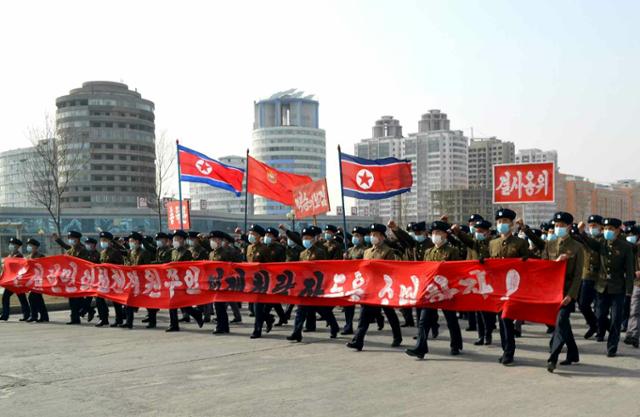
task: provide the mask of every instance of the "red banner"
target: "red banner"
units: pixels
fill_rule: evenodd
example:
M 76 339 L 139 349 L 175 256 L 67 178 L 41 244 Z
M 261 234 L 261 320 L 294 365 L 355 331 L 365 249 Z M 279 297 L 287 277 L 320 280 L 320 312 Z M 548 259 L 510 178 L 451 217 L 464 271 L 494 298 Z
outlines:
M 190 229 L 190 207 L 189 200 L 182 200 L 182 223 L 181 225 L 180 202 L 176 200 L 177 201 L 168 201 L 165 206 L 166 208 L 168 220 L 168 230 L 177 230 L 182 229 L 186 230 Z
M 300 219 L 326 213 L 331 210 L 330 209 L 329 197 L 327 188 L 326 179 L 322 179 L 298 187 L 293 190 L 294 206 L 294 210 L 296 218 Z
M 64 297 L 98 296 L 132 306 L 152 308 L 174 308 L 203 304 L 214 301 L 238 301 L 319 305 L 341 305 L 364 304 L 398 307 L 422 306 L 460 311 L 502 311 L 504 317 L 553 324 L 562 298 L 565 263 L 539 260 L 491 259 L 481 264 L 477 261 L 439 262 L 413 262 L 370 260 L 295 262 L 289 263 L 235 263 L 202 261 L 140 266 L 125 266 L 106 264 L 95 264 L 76 258 L 60 255 L 36 259 L 6 258 L 0 285 L 18 293 L 29 291 Z
M 494 204 L 522 203 L 553 203 L 555 200 L 555 165 L 552 161 L 547 163 L 507 164 L 493 165 L 493 200 Z

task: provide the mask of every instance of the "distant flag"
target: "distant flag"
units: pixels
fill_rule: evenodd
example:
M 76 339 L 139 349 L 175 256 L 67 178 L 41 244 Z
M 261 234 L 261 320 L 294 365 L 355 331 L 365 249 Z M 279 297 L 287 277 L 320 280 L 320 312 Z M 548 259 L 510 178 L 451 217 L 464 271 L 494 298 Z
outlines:
M 247 155 L 247 192 L 254 194 L 276 201 L 288 206 L 294 206 L 293 191 L 298 186 L 312 182 L 312 178 L 308 176 L 294 174 L 276 169 Z
M 374 160 L 365 159 L 340 152 L 341 173 L 342 177 L 343 195 L 354 198 L 371 200 L 387 198 L 410 191 L 413 182 L 410 161 L 397 159 L 392 157 Z
M 233 192 L 238 196 L 241 196 L 244 173 L 244 169 L 228 165 L 207 156 L 201 153 L 178 144 L 178 152 L 180 175 L 179 181 L 204 183 L 214 187 L 221 188 Z

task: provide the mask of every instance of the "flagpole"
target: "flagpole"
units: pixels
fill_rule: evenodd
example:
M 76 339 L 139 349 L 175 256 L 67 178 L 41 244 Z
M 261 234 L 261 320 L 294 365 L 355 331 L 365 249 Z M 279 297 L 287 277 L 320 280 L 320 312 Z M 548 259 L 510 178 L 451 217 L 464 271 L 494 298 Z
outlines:
M 182 196 L 181 177 L 180 162 L 179 141 L 180 140 L 176 139 L 177 160 L 178 174 L 178 193 L 179 197 L 180 219 L 180 228 L 182 231 L 184 227 L 183 224 L 183 217 Z
M 247 234 L 248 214 L 248 192 L 249 170 L 249 147 L 246 151 L 245 172 L 245 194 L 244 217 L 244 224 L 243 233 Z
M 342 213 L 343 219 L 343 232 L 344 240 L 343 238 L 344 249 L 345 254 L 348 250 L 347 235 L 346 210 L 344 198 L 343 187 L 342 159 L 341 156 L 341 148 L 338 144 L 339 162 L 339 172 L 340 176 L 341 194 Z

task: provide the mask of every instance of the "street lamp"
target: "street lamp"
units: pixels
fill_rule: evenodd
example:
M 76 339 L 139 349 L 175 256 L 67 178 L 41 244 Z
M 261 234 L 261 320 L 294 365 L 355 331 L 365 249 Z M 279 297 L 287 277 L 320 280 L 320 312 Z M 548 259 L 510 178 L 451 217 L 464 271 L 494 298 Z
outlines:
M 286 214 L 287 219 L 291 221 L 292 227 L 292 231 L 295 231 L 295 212 L 292 210 Z

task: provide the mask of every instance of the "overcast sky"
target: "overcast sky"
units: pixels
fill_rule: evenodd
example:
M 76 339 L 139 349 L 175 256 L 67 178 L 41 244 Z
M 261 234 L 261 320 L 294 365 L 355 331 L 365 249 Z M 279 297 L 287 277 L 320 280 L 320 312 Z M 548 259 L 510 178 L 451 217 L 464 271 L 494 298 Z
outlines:
M 254 100 L 294 87 L 316 95 L 320 103 L 320 124 L 327 136 L 327 168 L 333 206 L 339 203 L 336 146 L 352 152 L 354 141 L 370 136 L 372 123 L 382 115 L 393 115 L 401 121 L 405 134 L 416 131 L 420 115 L 433 108 L 448 113 L 452 128 L 487 136 L 514 141 L 517 148 L 558 149 L 560 171 L 603 181 L 640 177 L 638 121 L 640 114 L 640 2 L 634 1 L 349 1 L 263 1 L 222 2 L 80 1 L 4 2 L 0 7 L 0 92 L 1 151 L 28 144 L 25 129 L 42 123 L 44 113 L 55 113 L 55 98 L 90 80 L 123 81 L 156 104 L 156 133 L 166 129 L 171 137 L 212 157 L 242 153 L 250 145 Z

